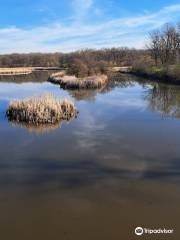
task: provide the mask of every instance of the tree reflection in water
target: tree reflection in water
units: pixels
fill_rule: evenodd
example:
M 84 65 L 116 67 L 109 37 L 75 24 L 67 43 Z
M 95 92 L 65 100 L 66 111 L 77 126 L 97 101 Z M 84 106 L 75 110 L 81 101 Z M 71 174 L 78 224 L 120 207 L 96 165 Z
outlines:
M 135 83 L 134 79 L 132 79 L 132 76 L 126 74 L 114 73 L 109 76 L 109 80 L 108 84 L 98 89 L 78 89 L 80 90 L 75 89 L 71 90 L 67 90 L 70 95 L 78 101 L 82 100 L 86 100 L 95 101 L 97 94 L 105 94 L 112 91 L 113 89 L 117 87 L 121 88 L 132 87 L 136 84 Z
M 175 86 L 162 84 L 153 83 L 153 88 L 148 90 L 146 95 L 145 98 L 148 102 L 149 109 L 152 111 L 157 111 L 161 113 L 162 117 L 167 117 L 180 118 L 180 88 L 179 86 Z

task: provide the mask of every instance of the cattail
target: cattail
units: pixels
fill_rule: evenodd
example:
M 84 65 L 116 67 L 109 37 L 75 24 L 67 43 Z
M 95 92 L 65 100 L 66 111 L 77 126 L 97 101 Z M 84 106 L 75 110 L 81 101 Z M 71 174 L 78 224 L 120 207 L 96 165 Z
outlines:
M 36 125 L 40 124 L 49 123 L 53 124 L 54 123 L 59 122 L 62 120 L 69 120 L 69 119 L 74 117 L 77 115 L 77 111 L 74 105 L 71 101 L 65 99 L 63 100 L 58 99 L 54 97 L 50 94 L 45 94 L 47 95 L 36 97 L 31 97 L 24 100 L 20 101 L 19 100 L 10 102 L 9 106 L 6 112 L 7 117 L 10 121 L 21 122 L 25 122 L 31 124 L 36 124 Z
M 91 77 L 81 78 L 82 79 L 75 77 L 77 76 L 73 76 L 63 75 L 60 71 L 59 75 L 58 73 L 51 75 L 51 77 L 49 79 L 50 82 L 57 84 L 59 84 L 62 88 L 67 89 L 95 89 L 100 88 L 106 84 L 107 84 L 108 77 L 105 75 L 89 76 Z

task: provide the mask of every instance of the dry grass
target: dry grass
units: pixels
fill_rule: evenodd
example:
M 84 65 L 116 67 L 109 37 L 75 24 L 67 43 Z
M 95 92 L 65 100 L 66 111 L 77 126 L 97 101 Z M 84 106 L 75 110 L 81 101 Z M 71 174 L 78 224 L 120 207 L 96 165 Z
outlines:
M 15 75 L 28 74 L 32 73 L 33 69 L 34 68 L 28 67 L 20 67 L 18 68 L 0 68 L 0 75 Z
M 24 100 L 14 101 L 10 102 L 10 104 L 7 110 L 6 114 L 8 118 L 10 121 L 21 122 L 25 122 L 25 123 L 37 125 L 42 124 L 53 124 L 61 121 L 62 120 L 69 120 L 77 114 L 77 111 L 74 105 L 71 101 L 64 99 L 66 100 L 61 100 L 54 97 L 50 94 L 45 95 L 37 97 L 31 97 Z
M 109 71 L 113 72 L 117 73 L 115 72 L 127 73 L 131 71 L 132 67 L 130 66 L 124 66 L 122 67 L 111 67 L 110 66 Z
M 59 68 L 57 67 L 16 67 L 12 68 L 0 68 L 0 76 L 5 76 L 3 75 L 7 76 L 16 75 L 25 75 L 33 73 L 31 72 L 40 71 L 44 71 L 55 70 L 59 70 Z
M 61 72 L 52 73 L 51 77 L 54 78 L 55 78 L 58 77 L 56 78 L 63 77 L 65 76 L 65 71 L 59 71 Z
M 72 76 L 64 75 L 64 73 L 62 72 L 57 73 L 52 75 L 51 76 L 49 80 L 50 81 L 56 84 L 59 84 L 62 88 L 67 89 L 95 89 L 100 88 L 106 84 L 107 84 L 108 77 L 105 75 L 99 75 L 82 78 L 81 79 L 76 77 L 77 76 Z

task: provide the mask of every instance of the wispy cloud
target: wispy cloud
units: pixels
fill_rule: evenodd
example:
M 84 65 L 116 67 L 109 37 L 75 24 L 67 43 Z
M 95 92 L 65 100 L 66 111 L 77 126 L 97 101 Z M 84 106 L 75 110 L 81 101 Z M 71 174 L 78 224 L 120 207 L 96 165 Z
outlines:
M 1 53 L 22 52 L 46 52 L 63 51 L 67 52 L 83 48 L 98 48 L 116 46 L 126 46 L 140 48 L 145 45 L 145 41 L 148 31 L 157 28 L 170 21 L 175 21 L 179 19 L 180 15 L 180 4 L 173 5 L 165 7 L 154 13 L 145 13 L 139 16 L 124 18 L 118 18 L 111 20 L 107 20 L 103 22 L 87 24 L 83 20 L 85 16 L 93 6 L 93 0 L 73 0 L 74 18 L 72 22 L 67 24 L 63 23 L 58 23 L 56 22 L 46 26 L 41 26 L 30 29 L 26 29 L 18 28 L 15 26 L 0 29 L 0 39 Z
M 75 14 L 74 19 L 75 17 L 75 20 L 79 21 L 83 20 L 81 19 L 84 18 L 87 13 L 92 6 L 93 4 L 93 0 L 73 0 L 72 2 L 72 6 Z

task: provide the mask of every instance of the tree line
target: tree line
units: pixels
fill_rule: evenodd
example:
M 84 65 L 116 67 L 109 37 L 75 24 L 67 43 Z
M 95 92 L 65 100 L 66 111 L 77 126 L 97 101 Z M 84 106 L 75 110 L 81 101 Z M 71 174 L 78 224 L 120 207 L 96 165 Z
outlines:
M 89 49 L 75 52 L 64 55 L 64 59 L 63 61 L 64 67 L 67 67 L 69 75 L 70 74 L 74 74 L 78 77 L 91 75 L 100 73 L 103 74 L 107 72 L 109 67 L 118 66 L 127 66 L 132 65 L 133 61 L 135 61 L 140 55 L 145 54 L 146 51 L 142 50 L 138 50 L 125 48 L 113 48 L 109 49 L 105 49 L 97 50 Z
M 86 49 L 79 51 L 68 53 L 38 53 L 22 54 L 18 54 L 0 55 L 0 67 L 57 67 L 64 68 L 68 69 L 69 74 L 74 74 L 78 76 L 85 76 L 100 73 L 105 73 L 109 67 L 114 66 L 122 66 L 131 65 L 139 56 L 147 54 L 147 50 L 140 50 L 124 48 L 111 48 L 109 49 L 104 49 L 98 50 L 90 49 Z
M 152 58 L 153 58 L 156 65 L 160 64 L 164 65 L 175 64 L 180 63 L 180 22 L 176 25 L 166 24 L 162 29 L 151 32 L 149 37 L 150 41 L 148 48 L 149 48 Z

